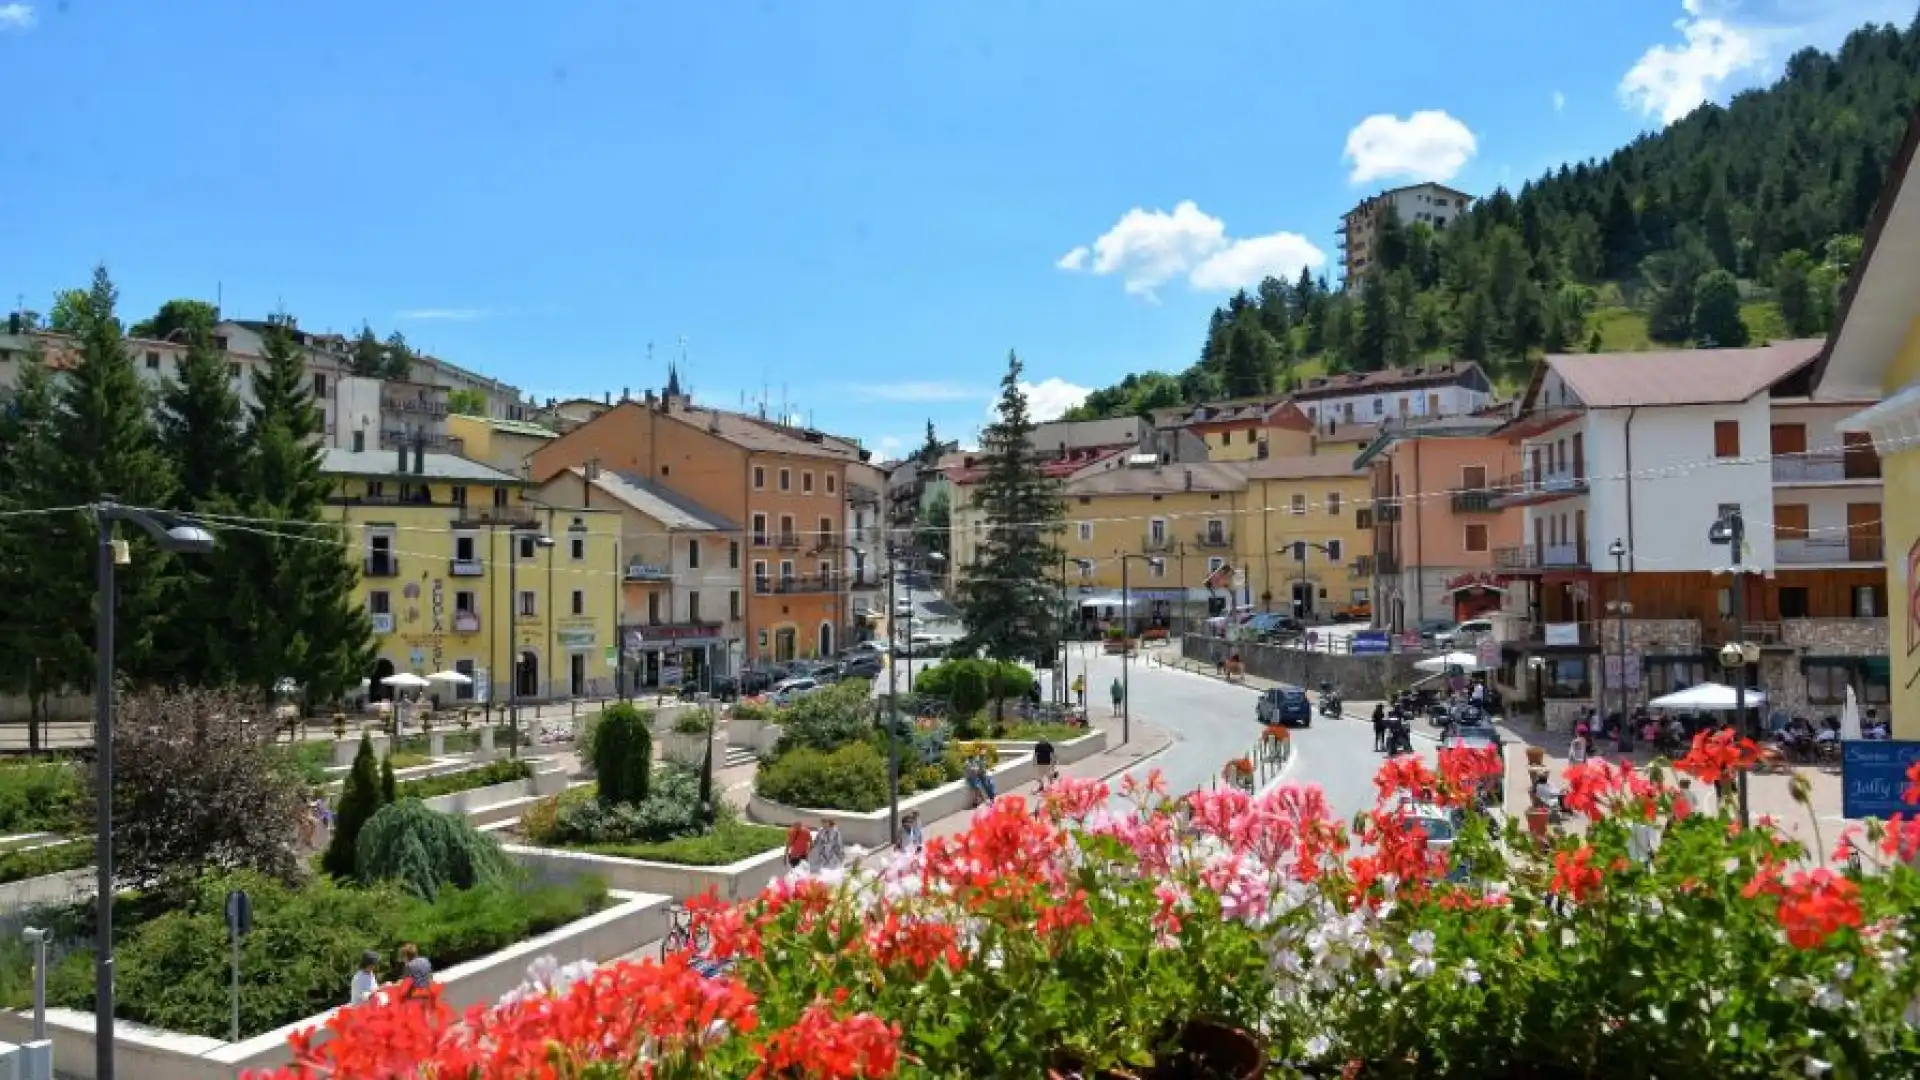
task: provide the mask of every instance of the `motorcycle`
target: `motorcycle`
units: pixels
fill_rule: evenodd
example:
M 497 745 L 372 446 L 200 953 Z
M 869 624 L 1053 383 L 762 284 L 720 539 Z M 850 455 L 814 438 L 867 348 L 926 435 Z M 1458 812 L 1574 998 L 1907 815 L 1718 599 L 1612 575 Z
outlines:
M 1342 716 L 1342 700 L 1337 692 L 1329 692 L 1323 691 L 1319 701 L 1318 714 L 1323 717 L 1336 718 Z
M 1412 753 L 1411 727 L 1404 717 L 1392 717 L 1389 723 L 1386 753 L 1390 756 Z

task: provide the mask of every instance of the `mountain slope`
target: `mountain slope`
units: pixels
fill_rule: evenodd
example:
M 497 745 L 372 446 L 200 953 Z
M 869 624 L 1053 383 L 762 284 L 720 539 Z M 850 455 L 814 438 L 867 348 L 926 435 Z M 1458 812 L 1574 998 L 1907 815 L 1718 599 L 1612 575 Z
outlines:
M 1268 279 L 1213 311 L 1195 362 L 1181 373 L 1146 372 L 1094 393 L 1070 418 L 1143 414 L 1154 407 L 1284 391 L 1309 374 L 1410 365 L 1439 356 L 1478 360 L 1511 386 L 1541 352 L 1634 349 L 1660 345 L 1730 346 L 1826 331 L 1893 152 L 1920 98 L 1920 16 L 1908 28 L 1869 25 L 1851 34 L 1835 55 L 1808 48 L 1792 56 L 1773 86 L 1737 95 L 1726 107 L 1708 104 L 1663 131 L 1643 136 L 1604 159 L 1564 166 L 1511 192 L 1497 188 L 1444 232 L 1390 218 L 1382 228 L 1373 269 L 1341 292 L 1306 274 L 1291 283 Z

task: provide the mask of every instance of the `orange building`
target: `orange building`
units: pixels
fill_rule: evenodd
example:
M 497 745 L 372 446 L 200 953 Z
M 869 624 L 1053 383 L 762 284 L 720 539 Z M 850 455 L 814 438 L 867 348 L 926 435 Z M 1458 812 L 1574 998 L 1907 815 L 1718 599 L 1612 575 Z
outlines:
M 847 520 L 846 466 L 866 456 L 856 445 L 811 431 L 739 414 L 695 406 L 683 396 L 647 393 L 643 399 L 625 399 L 540 449 L 528 459 L 533 483 L 542 483 L 565 470 L 595 461 L 601 469 L 635 474 L 745 527 L 745 542 L 724 566 L 709 568 L 708 575 L 733 575 L 745 599 L 741 642 L 729 642 L 730 660 L 755 665 L 834 653 L 847 639 L 852 613 L 846 596 L 851 565 L 843 523 Z M 639 623 L 641 613 L 628 613 L 622 626 Z
M 1507 581 L 1495 571 L 1495 551 L 1522 543 L 1522 515 L 1517 508 L 1495 509 L 1495 485 L 1520 467 L 1517 448 L 1505 438 L 1491 434 L 1504 421 L 1497 417 L 1443 418 L 1415 425 L 1387 425 L 1355 462 L 1371 474 L 1374 499 L 1373 565 L 1376 622 L 1396 630 L 1412 630 L 1428 619 L 1462 620 L 1502 608 Z

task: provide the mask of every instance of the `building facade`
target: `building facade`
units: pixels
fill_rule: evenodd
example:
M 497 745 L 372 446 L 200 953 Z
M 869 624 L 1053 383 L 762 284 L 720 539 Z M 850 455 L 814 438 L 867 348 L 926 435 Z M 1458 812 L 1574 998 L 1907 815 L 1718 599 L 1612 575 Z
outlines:
M 1064 596 L 1082 636 L 1091 636 L 1100 626 L 1129 621 L 1136 632 L 1152 626 L 1180 634 L 1207 617 L 1225 612 L 1232 600 L 1231 590 L 1208 585 L 1233 560 L 1236 530 L 1246 510 L 1247 477 L 1237 468 L 1208 462 L 1162 466 L 1149 454 L 1107 469 L 1085 469 L 1064 484 L 1065 533 L 1061 541 Z
M 384 452 L 328 449 L 322 467 L 335 485 L 328 515 L 339 522 L 361 573 L 359 596 L 373 624 L 379 659 L 368 673 L 370 697 L 390 696 L 382 680 L 397 673 L 431 674 L 452 669 L 468 676 L 474 683 L 445 691 L 445 697 L 491 704 L 607 695 L 612 692 L 615 672 L 611 657 L 618 603 L 619 530 L 617 516 L 599 511 L 543 506 L 529 499 L 526 482 L 467 459 L 415 449 Z
M 511 475 L 523 477 L 527 475 L 527 460 L 537 450 L 557 437 L 555 432 L 536 423 L 452 414 L 447 419 L 447 433 L 460 442 L 462 455 Z
M 1442 231 L 1464 214 L 1473 200 L 1472 196 L 1436 183 L 1423 183 L 1387 190 L 1368 198 L 1344 215 L 1338 229 L 1344 280 L 1348 285 L 1358 282 L 1375 262 L 1380 229 L 1391 208 L 1405 226 L 1423 222 L 1436 231 Z
M 1205 460 L 1223 462 L 1258 460 L 1269 457 L 1291 457 L 1311 454 L 1313 424 L 1298 407 L 1283 399 L 1245 402 L 1223 402 L 1198 405 L 1186 414 L 1176 430 L 1187 434 L 1204 446 Z
M 1492 383 L 1478 363 L 1453 361 L 1416 368 L 1346 373 L 1308 380 L 1297 387 L 1291 398 L 1323 435 L 1356 425 L 1369 425 L 1477 413 L 1489 407 L 1495 398 Z
M 1268 612 L 1289 613 L 1303 619 L 1325 619 L 1352 613 L 1358 605 L 1371 605 L 1372 516 L 1367 474 L 1355 467 L 1352 456 L 1342 455 L 1275 457 L 1237 464 L 1248 483 L 1248 510 L 1237 529 L 1236 550 L 1244 584 L 1240 603 Z

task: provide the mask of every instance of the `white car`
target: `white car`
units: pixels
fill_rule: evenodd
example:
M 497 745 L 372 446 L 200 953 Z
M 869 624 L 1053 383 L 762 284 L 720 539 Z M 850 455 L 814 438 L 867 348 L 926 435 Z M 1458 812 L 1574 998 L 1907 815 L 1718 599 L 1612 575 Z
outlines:
M 1493 634 L 1493 624 L 1491 619 L 1472 619 L 1459 624 L 1449 631 L 1442 631 L 1435 634 L 1433 640 L 1436 647 L 1444 651 L 1456 648 L 1475 645 L 1482 637 Z
M 822 684 L 809 676 L 784 680 L 773 687 L 769 694 L 776 705 L 790 705 L 799 698 L 818 690 Z
M 894 607 L 894 614 L 898 617 L 903 617 L 911 615 L 914 611 L 914 603 L 909 599 L 903 599 L 896 600 Z

